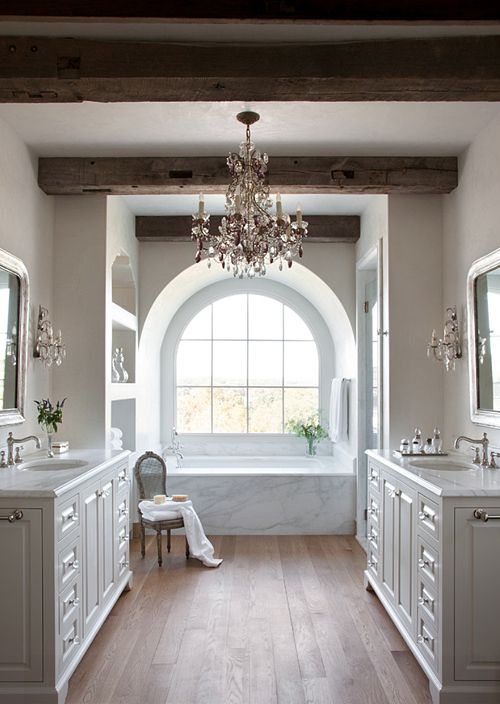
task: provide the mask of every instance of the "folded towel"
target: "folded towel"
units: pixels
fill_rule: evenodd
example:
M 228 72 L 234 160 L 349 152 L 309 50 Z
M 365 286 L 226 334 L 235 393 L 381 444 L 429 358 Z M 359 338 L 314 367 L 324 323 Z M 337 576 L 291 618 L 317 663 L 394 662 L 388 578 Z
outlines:
M 200 560 L 205 566 L 212 567 L 216 567 L 220 565 L 223 560 L 218 558 L 214 558 L 214 550 L 213 546 L 206 536 L 202 524 L 190 500 L 183 502 L 167 501 L 162 504 L 156 504 L 152 501 L 141 501 L 138 507 L 140 512 L 145 519 L 153 522 L 175 518 L 182 517 L 184 521 L 184 525 L 191 556 Z
M 332 379 L 330 402 L 329 432 L 330 438 L 334 443 L 348 440 L 348 396 L 349 380 L 341 378 Z

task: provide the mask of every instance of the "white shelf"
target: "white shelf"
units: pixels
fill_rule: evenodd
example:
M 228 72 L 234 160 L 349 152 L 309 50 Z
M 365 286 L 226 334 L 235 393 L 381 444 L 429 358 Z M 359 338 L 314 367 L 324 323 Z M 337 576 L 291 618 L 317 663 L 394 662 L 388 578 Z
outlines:
M 110 396 L 111 400 L 117 400 L 136 399 L 136 383 L 110 383 Z
M 115 330 L 124 330 L 136 332 L 137 330 L 137 317 L 114 302 L 111 305 L 112 328 Z

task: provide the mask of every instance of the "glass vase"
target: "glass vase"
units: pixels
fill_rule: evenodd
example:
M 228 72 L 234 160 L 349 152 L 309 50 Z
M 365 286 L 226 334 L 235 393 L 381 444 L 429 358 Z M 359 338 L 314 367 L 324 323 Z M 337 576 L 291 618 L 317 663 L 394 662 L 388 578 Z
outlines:
M 47 435 L 47 455 L 50 459 L 54 457 L 54 453 L 52 447 L 54 429 L 52 425 L 44 425 L 42 426 L 45 431 Z
M 315 456 L 317 451 L 317 439 L 313 437 L 310 437 L 306 438 L 307 442 L 307 446 L 306 455 L 309 456 Z

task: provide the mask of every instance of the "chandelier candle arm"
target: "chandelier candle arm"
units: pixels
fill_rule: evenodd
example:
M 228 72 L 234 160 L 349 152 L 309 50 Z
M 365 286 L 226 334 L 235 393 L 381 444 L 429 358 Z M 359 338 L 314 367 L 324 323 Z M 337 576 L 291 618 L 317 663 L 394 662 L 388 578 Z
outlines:
M 280 193 L 276 197 L 276 216 L 271 214 L 272 202 L 269 186 L 266 182 L 268 155 L 256 149 L 251 140 L 250 126 L 260 118 L 257 113 L 248 111 L 237 114 L 237 119 L 246 125 L 245 141 L 240 145 L 239 153 L 231 152 L 227 159 L 230 181 L 226 193 L 225 214 L 217 232 L 210 233 L 209 215 L 204 212 L 204 202 L 201 193 L 197 215 L 193 215 L 191 238 L 197 245 L 195 261 L 199 263 L 204 256 L 207 260 L 209 268 L 214 260 L 238 278 L 264 276 L 267 266 L 277 261 L 281 271 L 285 261 L 290 268 L 295 257 L 303 255 L 302 241 L 307 235 L 307 223 L 303 220 L 300 205 L 297 209 L 297 221 L 292 223 L 288 215 L 283 210 Z

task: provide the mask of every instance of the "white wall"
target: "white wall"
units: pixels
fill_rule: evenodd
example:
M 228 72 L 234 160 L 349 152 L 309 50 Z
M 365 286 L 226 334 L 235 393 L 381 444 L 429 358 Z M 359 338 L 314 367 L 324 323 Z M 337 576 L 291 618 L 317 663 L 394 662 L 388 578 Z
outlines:
M 53 265 L 52 254 L 52 240 L 54 220 L 54 199 L 44 194 L 37 186 L 37 161 L 17 135 L 7 124 L 0 119 L 0 247 L 22 259 L 27 268 L 31 286 L 30 327 L 28 358 L 27 391 L 25 411 L 26 423 L 0 428 L 0 446 L 4 446 L 8 431 L 12 431 L 15 437 L 31 434 L 40 434 L 36 418 L 36 408 L 33 401 L 51 395 L 50 384 L 50 372 L 44 368 L 39 360 L 33 358 L 34 339 L 39 305 L 46 307 L 53 313 L 52 280 Z M 26 453 L 35 448 L 27 444 Z
M 459 187 L 449 195 L 443 198 L 444 252 L 443 278 L 444 282 L 444 305 L 457 305 L 457 310 L 466 343 L 466 278 L 472 261 L 500 247 L 500 118 L 496 118 L 483 130 L 459 160 Z M 464 358 L 457 362 L 456 371 L 445 374 L 445 440 L 448 445 L 456 435 L 464 434 L 474 437 L 479 437 L 486 430 L 494 446 L 500 446 L 500 430 L 471 423 L 469 411 L 468 360 L 469 351 L 464 343 Z
M 160 349 L 167 326 L 180 305 L 203 286 L 229 277 L 217 266 L 208 271 L 205 261 L 193 268 L 194 249 L 192 243 L 141 243 L 139 276 L 140 286 L 139 300 L 141 333 L 139 355 L 140 364 L 139 369 L 138 448 L 153 449 L 162 439 L 159 424 L 160 412 L 159 391 Z M 276 272 L 270 268 L 267 278 L 276 277 L 295 288 L 300 294 L 314 302 L 326 322 L 335 320 L 339 329 L 330 331 L 334 340 L 337 372 L 349 378 L 356 378 L 354 338 L 355 304 L 354 245 L 349 244 L 326 244 L 308 243 L 302 262 L 305 273 L 303 277 L 299 275 L 301 264 L 294 265 L 290 271 Z M 163 293 L 161 309 L 165 314 L 162 321 L 152 319 Z M 353 422 L 350 452 L 354 455 L 355 426 Z M 163 325 L 163 334 L 159 334 L 159 325 Z
M 106 328 L 106 197 L 95 195 L 83 196 L 62 196 L 56 198 L 54 242 L 54 320 L 57 328 L 61 328 L 67 344 L 67 356 L 60 368 L 54 371 L 53 382 L 54 398 L 68 397 L 65 409 L 64 423 L 59 435 L 70 441 L 75 447 L 105 447 L 106 402 Z

